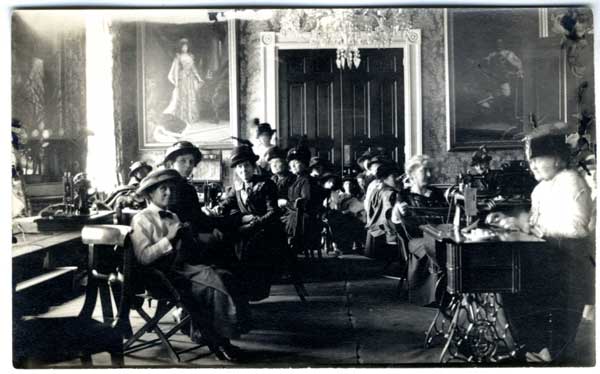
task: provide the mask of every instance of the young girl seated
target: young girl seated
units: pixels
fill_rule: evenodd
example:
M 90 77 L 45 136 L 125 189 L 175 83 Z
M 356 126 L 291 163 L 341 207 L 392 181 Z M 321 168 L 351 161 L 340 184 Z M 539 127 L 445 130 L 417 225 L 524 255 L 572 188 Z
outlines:
M 183 304 L 191 315 L 195 327 L 201 332 L 203 340 L 219 360 L 237 360 L 240 356 L 240 350 L 231 344 L 229 339 L 238 337 L 248 331 L 250 315 L 247 299 L 242 295 L 236 279 L 229 272 L 203 264 L 203 253 L 206 249 L 194 239 L 188 224 L 182 224 L 176 214 L 167 210 L 168 202 L 177 182 L 181 177 L 177 171 L 170 169 L 163 169 L 151 173 L 142 180 L 136 193 L 145 196 L 148 201 L 148 206 L 132 218 L 133 231 L 131 237 L 136 260 L 143 266 L 153 267 L 161 270 L 181 295 Z

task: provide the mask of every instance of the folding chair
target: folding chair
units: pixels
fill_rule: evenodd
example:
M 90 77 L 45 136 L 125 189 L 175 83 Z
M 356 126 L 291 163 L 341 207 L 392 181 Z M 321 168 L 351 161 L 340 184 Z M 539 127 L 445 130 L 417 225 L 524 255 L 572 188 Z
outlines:
M 132 227 L 120 225 L 96 225 L 83 227 L 82 236 L 89 247 L 89 262 L 90 276 L 87 282 L 92 282 L 92 287 L 88 287 L 85 304 L 82 310 L 82 315 L 92 315 L 96 302 L 97 293 L 100 292 L 103 313 L 105 320 L 113 318 L 110 296 L 111 287 L 118 307 L 118 315 L 114 321 L 114 326 L 120 331 L 127 340 L 123 345 L 123 350 L 125 354 L 139 351 L 160 344 L 166 349 L 172 361 L 176 363 L 180 362 L 180 352 L 176 351 L 169 339 L 190 321 L 189 313 L 174 326 L 165 332 L 161 328 L 159 323 L 163 317 L 177 306 L 182 308 L 180 295 L 162 272 L 154 269 L 142 267 L 137 264 L 129 236 Z M 144 319 L 145 323 L 139 330 L 133 333 L 130 322 L 130 309 L 134 309 Z M 142 307 L 146 300 L 157 300 L 158 304 L 152 317 Z M 148 332 L 155 332 L 158 337 L 144 342 L 140 342 L 141 338 Z M 108 247 L 114 246 L 112 251 L 98 249 Z M 151 288 L 150 283 L 157 286 Z

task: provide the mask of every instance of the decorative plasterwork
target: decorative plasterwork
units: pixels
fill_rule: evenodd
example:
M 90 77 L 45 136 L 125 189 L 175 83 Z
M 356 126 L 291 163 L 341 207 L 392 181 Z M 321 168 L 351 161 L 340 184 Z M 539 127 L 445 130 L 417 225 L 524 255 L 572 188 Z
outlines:
M 409 159 L 411 156 L 422 153 L 422 104 L 421 81 L 421 29 L 411 29 L 393 40 L 389 48 L 402 48 L 404 52 L 404 71 L 405 129 L 405 135 L 406 143 L 404 149 L 405 159 Z M 275 32 L 264 32 L 260 33 L 261 57 L 263 112 L 263 117 L 269 123 L 275 124 L 279 128 L 278 90 L 279 86 L 278 61 L 278 51 L 294 49 L 336 49 L 336 45 L 320 45 L 316 47 L 310 43 L 310 34 L 285 35 Z M 369 48 L 366 45 L 359 48 Z

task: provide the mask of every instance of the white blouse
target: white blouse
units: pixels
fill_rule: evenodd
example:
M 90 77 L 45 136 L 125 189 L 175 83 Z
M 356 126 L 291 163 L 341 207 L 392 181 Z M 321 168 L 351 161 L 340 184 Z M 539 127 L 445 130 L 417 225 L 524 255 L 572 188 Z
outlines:
M 586 182 L 576 171 L 565 169 L 556 174 L 553 179 L 539 182 L 531 194 L 532 204 L 530 218 L 530 224 L 539 226 L 545 236 L 560 238 L 585 238 L 589 233 L 589 226 L 593 207 L 589 188 Z

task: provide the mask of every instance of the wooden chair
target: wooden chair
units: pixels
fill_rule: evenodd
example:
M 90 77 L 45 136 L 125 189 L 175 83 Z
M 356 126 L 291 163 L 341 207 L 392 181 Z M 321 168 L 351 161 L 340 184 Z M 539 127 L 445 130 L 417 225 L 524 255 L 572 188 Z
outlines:
M 299 198 L 294 202 L 294 206 L 297 216 L 296 225 L 294 229 L 294 234 L 290 239 L 290 270 L 292 283 L 293 283 L 297 293 L 302 302 L 306 302 L 306 298 L 308 294 L 304 286 L 300 273 L 297 255 L 302 250 L 306 258 L 308 258 L 308 250 L 305 245 L 304 230 L 304 219 L 303 219 L 305 207 L 305 198 Z
M 14 319 L 14 367 L 33 367 L 40 365 L 55 363 L 80 357 L 84 366 L 90 366 L 92 362 L 91 356 L 96 353 L 105 352 L 110 352 L 112 366 L 123 366 L 123 347 L 122 343 L 124 331 L 111 325 L 114 321 L 110 293 L 110 284 L 118 282 L 118 277 L 114 275 L 110 276 L 102 274 L 98 271 L 110 265 L 105 261 L 101 261 L 99 253 L 99 246 L 109 246 L 109 251 L 114 247 L 123 246 L 125 238 L 130 230 L 128 227 L 111 226 L 102 230 L 92 229 L 88 226 L 82 230 L 82 242 L 88 245 L 89 251 L 87 281 L 84 305 L 78 316 L 58 318 L 37 318 L 29 320 Z M 96 304 L 98 294 L 100 294 L 103 314 L 103 322 L 95 321 L 92 317 Z
M 36 318 L 28 320 L 13 320 L 13 364 L 15 368 L 37 368 L 47 365 L 71 360 L 78 357 L 84 367 L 92 366 L 92 355 L 97 353 L 106 352 L 110 353 L 112 367 L 120 367 L 124 366 L 123 355 L 122 335 L 120 331 L 109 324 L 103 323 L 87 317 L 77 316 L 73 317 L 49 318 Z
M 409 244 L 411 237 L 403 221 L 395 225 L 398 238 L 398 243 L 400 252 L 405 262 L 404 273 L 399 279 L 398 288 L 399 292 L 405 288 L 407 289 L 409 301 L 410 303 L 411 298 L 408 269 L 409 270 L 412 259 L 409 249 Z M 425 208 L 414 207 L 408 207 L 409 215 L 424 224 L 437 224 L 446 223 L 448 207 Z M 439 276 L 436 282 L 436 294 L 441 291 L 440 287 L 443 283 L 445 275 L 442 272 Z
M 190 323 L 189 313 L 182 319 L 167 331 L 162 330 L 159 323 L 175 306 L 182 307 L 180 295 L 162 272 L 154 269 L 142 267 L 137 264 L 129 236 L 131 230 L 130 226 L 116 225 L 96 225 L 84 227 L 83 234 L 85 238 L 84 242 L 89 245 L 90 270 L 92 286 L 88 292 L 82 313 L 91 315 L 96 303 L 96 294 L 100 293 L 104 318 L 113 320 L 112 309 L 110 302 L 110 289 L 111 287 L 118 307 L 118 314 L 113 323 L 116 329 L 122 332 L 122 336 L 128 338 L 122 346 L 125 354 L 131 353 L 160 344 L 166 349 L 172 361 L 176 363 L 181 362 L 179 353 L 168 340 L 184 326 Z M 129 316 L 132 308 L 144 319 L 145 323 L 138 331 L 132 332 Z M 149 306 L 152 300 L 157 300 L 157 308 L 151 317 L 143 308 L 144 302 L 148 301 Z M 144 342 L 140 342 L 142 337 L 150 332 L 155 332 L 158 337 Z M 112 251 L 107 251 L 107 247 L 112 247 Z M 149 284 L 156 285 L 150 289 Z

